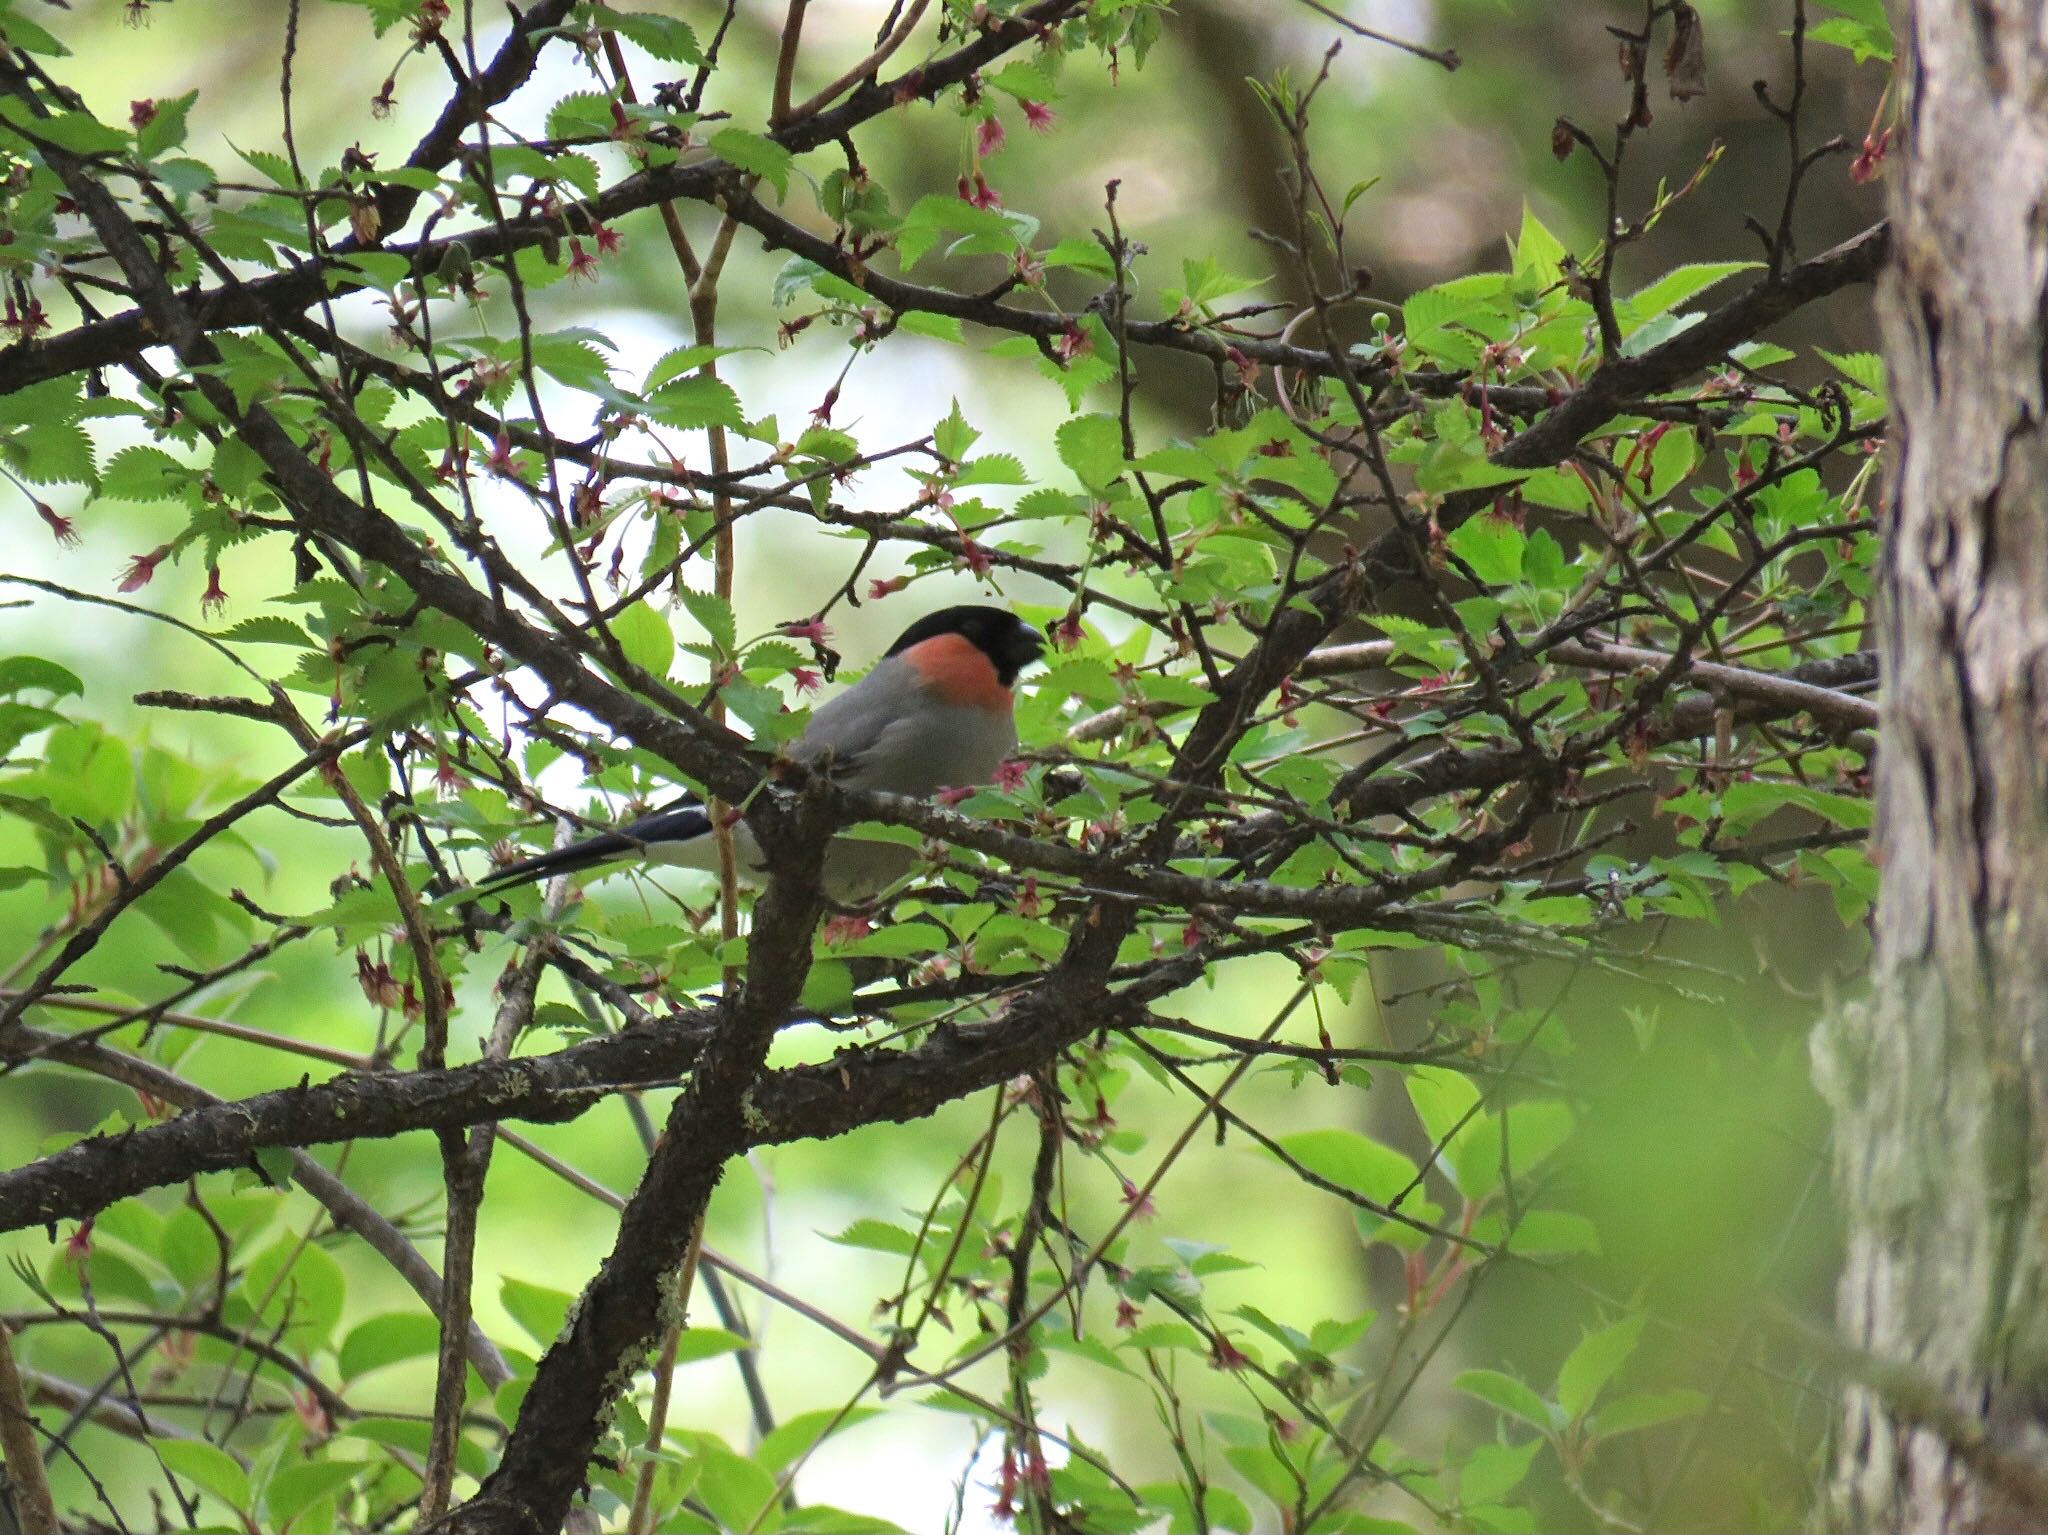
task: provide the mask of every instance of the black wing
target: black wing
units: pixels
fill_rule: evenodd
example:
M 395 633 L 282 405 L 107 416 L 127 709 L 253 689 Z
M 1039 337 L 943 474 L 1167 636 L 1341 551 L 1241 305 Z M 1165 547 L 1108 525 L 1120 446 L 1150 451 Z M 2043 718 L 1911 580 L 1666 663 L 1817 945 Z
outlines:
M 591 868 L 630 856 L 652 845 L 692 841 L 711 832 L 710 820 L 702 804 L 693 798 L 686 798 L 622 826 L 519 861 L 499 869 L 472 887 L 474 893 L 494 892 L 526 883 Z

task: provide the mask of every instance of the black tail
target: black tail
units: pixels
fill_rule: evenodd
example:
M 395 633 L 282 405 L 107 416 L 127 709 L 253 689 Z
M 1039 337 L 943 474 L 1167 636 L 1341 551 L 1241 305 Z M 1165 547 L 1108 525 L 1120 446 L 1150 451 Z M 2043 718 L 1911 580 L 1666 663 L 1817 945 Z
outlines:
M 491 873 L 471 887 L 471 895 L 490 894 L 534 881 L 577 872 L 630 858 L 654 844 L 691 841 L 710 832 L 710 821 L 701 803 L 687 798 L 618 828 L 518 861 Z

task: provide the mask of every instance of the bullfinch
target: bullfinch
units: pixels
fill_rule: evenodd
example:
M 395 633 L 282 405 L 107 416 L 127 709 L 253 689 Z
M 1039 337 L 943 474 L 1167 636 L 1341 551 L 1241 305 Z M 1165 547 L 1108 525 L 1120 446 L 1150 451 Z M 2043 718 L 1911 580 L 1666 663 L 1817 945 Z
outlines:
M 816 709 L 802 733 L 786 750 L 789 757 L 807 766 L 825 763 L 835 780 L 853 788 L 924 798 L 943 788 L 985 784 L 1016 745 L 1012 687 L 1020 671 L 1039 657 L 1044 643 L 1039 631 L 1002 608 L 965 604 L 937 611 L 909 626 L 861 681 Z M 718 867 L 716 839 L 702 801 L 689 796 L 622 826 L 507 865 L 472 887 L 476 895 L 609 864 L 633 863 L 712 870 Z M 837 898 L 857 897 L 879 890 L 908 870 L 915 856 L 908 846 L 838 837 L 827 852 L 825 886 Z M 740 874 L 758 875 L 762 860 L 744 823 L 733 827 Z

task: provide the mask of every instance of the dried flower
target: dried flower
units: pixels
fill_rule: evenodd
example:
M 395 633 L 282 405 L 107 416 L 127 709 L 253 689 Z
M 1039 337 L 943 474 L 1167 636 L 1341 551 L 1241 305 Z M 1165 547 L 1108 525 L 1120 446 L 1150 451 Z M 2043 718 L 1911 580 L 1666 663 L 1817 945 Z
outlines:
M 1055 114 L 1045 103 L 1027 99 L 1019 102 L 1029 128 L 1036 132 L 1049 132 L 1054 123 Z
M 1672 9 L 1673 37 L 1663 61 L 1663 65 L 1672 98 L 1683 103 L 1704 94 L 1707 88 L 1704 59 L 1703 29 L 1695 6 L 1680 0 Z
M 120 593 L 132 593 L 147 585 L 153 577 L 157 566 L 172 553 L 172 545 L 167 543 L 148 553 L 133 556 L 121 575 L 117 589 Z
M 220 572 L 217 565 L 208 565 L 208 584 L 200 600 L 200 609 L 203 616 L 216 617 L 226 609 L 227 596 L 221 584 Z
M 1000 119 L 992 114 L 979 120 L 976 126 L 976 154 L 983 157 L 992 155 L 1001 149 L 1005 141 L 1005 131 Z
M 823 644 L 829 640 L 831 631 L 821 617 L 813 617 L 805 620 L 789 622 L 779 626 L 779 632 L 785 637 Z
M 49 504 L 38 499 L 34 501 L 36 513 L 49 527 L 53 536 L 61 547 L 74 547 L 81 541 L 72 520 L 57 513 Z
M 867 936 L 872 930 L 872 922 L 867 916 L 860 914 L 837 914 L 828 919 L 823 927 L 823 940 L 828 947 L 839 947 Z
M 1853 184 L 1861 185 L 1869 183 L 1882 173 L 1894 137 L 1895 127 L 1887 127 L 1880 132 L 1866 136 L 1861 148 L 1851 164 L 1849 175 Z

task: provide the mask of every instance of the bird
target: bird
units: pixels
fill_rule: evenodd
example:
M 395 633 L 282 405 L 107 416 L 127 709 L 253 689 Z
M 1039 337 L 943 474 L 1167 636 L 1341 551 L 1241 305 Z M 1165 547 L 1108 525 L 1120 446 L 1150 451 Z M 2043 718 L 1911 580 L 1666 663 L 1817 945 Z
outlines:
M 1017 678 L 1045 649 L 1042 633 L 1003 607 L 958 604 L 930 613 L 906 628 L 864 678 L 817 709 L 785 754 L 805 767 L 822 765 L 844 786 L 915 797 L 986 783 L 1017 745 L 1012 689 Z M 704 802 L 687 795 L 636 820 L 499 868 L 472 886 L 466 896 L 494 894 L 527 883 L 614 865 L 638 864 L 716 870 L 719 856 Z M 835 837 L 825 859 L 825 888 L 836 900 L 858 899 L 883 889 L 911 867 L 915 850 L 900 844 L 841 837 Z M 741 822 L 733 828 L 738 873 L 758 878 L 763 864 L 752 835 Z

